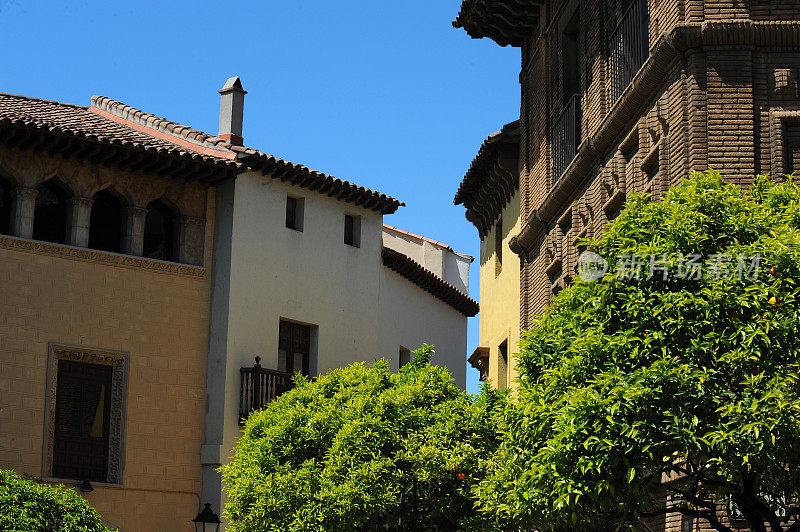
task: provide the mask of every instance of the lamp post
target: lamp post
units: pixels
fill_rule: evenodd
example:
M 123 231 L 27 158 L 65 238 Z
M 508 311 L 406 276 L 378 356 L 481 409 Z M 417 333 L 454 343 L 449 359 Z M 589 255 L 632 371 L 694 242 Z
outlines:
M 192 521 L 195 525 L 196 532 L 218 532 L 220 527 L 221 522 L 218 516 L 212 511 L 210 503 L 205 503 L 202 511 L 200 511 Z

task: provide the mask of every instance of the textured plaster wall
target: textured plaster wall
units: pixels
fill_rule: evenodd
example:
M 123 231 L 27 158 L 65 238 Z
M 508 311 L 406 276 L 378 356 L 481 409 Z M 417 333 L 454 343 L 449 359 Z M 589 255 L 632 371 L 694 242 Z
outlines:
M 198 511 L 201 471 L 198 459 L 203 436 L 203 426 L 210 285 L 207 270 L 201 278 L 155 271 L 147 268 L 113 265 L 94 260 L 0 247 L 0 448 L 0 466 L 39 477 L 43 475 L 44 423 L 48 343 L 54 343 L 129 353 L 128 385 L 124 413 L 124 467 L 121 486 L 106 486 L 95 483 L 94 491 L 83 495 L 107 521 L 127 532 L 159 530 L 194 530 L 189 521 Z M 205 265 L 210 266 L 210 230 L 207 234 Z M 213 219 L 213 212 L 208 212 L 209 228 Z
M 399 347 L 413 350 L 425 343 L 434 345 L 436 353 L 432 360 L 433 364 L 446 367 L 452 374 L 459 386 L 464 389 L 466 378 L 467 320 L 463 315 L 387 268 L 381 270 L 380 305 L 380 346 L 376 354 L 391 361 L 390 368 L 397 371 L 399 364 Z
M 465 379 L 466 317 L 381 265 L 382 215 L 253 173 L 246 173 L 218 188 L 211 326 L 209 358 L 209 384 L 206 441 L 203 447 L 204 474 L 203 499 L 211 502 L 215 510 L 224 504 L 224 494 L 219 495 L 219 476 L 213 469 L 230 459 L 235 441 L 239 436 L 240 367 L 253 366 L 255 356 L 260 356 L 262 367 L 277 369 L 279 321 L 284 319 L 312 325 L 311 373 L 318 374 L 359 361 L 371 361 L 386 354 L 396 363 L 399 347 L 415 348 L 424 341 L 438 344 L 441 361 L 445 360 L 463 388 Z M 286 195 L 303 198 L 303 232 L 285 228 Z M 345 213 L 362 217 L 359 249 L 343 243 Z
M 383 242 L 385 246 L 400 252 L 411 258 L 452 285 L 463 293 L 469 294 L 469 270 L 472 260 L 464 255 L 455 253 L 443 247 L 424 240 L 384 226 L 383 233 Z
M 480 301 L 479 344 L 490 349 L 488 378 L 495 387 L 502 386 L 498 378 L 499 356 L 499 345 L 507 339 L 509 360 L 507 374 L 507 385 L 512 385 L 517 376 L 514 358 L 514 354 L 518 352 L 518 343 L 520 336 L 520 264 L 518 255 L 512 252 L 508 246 L 509 239 L 520 231 L 520 197 L 518 191 L 502 211 L 503 227 L 502 268 L 497 275 L 497 257 L 495 251 L 495 240 L 496 224 L 481 241 L 480 252 Z

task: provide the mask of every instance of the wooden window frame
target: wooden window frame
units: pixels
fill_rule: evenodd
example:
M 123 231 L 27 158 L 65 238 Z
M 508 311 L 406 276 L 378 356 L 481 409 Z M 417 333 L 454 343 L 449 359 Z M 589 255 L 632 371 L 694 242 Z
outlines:
M 48 351 L 47 386 L 45 416 L 45 441 L 43 446 L 42 477 L 46 480 L 61 480 L 73 482 L 87 480 L 58 477 L 54 476 L 53 471 L 57 390 L 58 384 L 58 362 L 61 360 L 111 366 L 112 370 L 109 411 L 108 436 L 108 463 L 106 481 L 95 482 L 102 485 L 123 485 L 125 408 L 127 394 L 128 366 L 129 355 L 123 352 L 57 344 L 49 344 Z
M 284 319 L 279 319 L 278 352 L 282 350 L 286 352 L 286 368 L 279 367 L 278 370 L 284 372 L 292 374 L 298 372 L 309 377 L 313 369 L 311 365 L 312 338 L 313 334 L 312 327 L 313 326 Z M 302 363 L 303 367 L 298 371 L 294 368 L 295 354 L 302 354 L 303 358 Z M 280 367 L 280 355 L 278 358 L 278 364 Z M 304 330 L 307 334 L 305 335 L 301 334 Z
M 287 194 L 286 205 L 286 210 L 285 227 L 294 231 L 303 232 L 304 210 L 304 198 L 288 195 Z
M 345 213 L 344 226 L 344 238 L 343 240 L 345 244 L 356 248 L 360 248 L 361 240 L 361 216 L 349 213 Z

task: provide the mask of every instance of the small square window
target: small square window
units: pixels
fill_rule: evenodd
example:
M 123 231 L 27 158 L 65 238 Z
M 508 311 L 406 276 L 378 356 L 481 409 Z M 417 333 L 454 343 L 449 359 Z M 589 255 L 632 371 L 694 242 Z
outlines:
M 356 215 L 345 214 L 344 233 L 344 243 L 354 247 L 360 247 L 361 217 Z
M 303 231 L 304 199 L 291 196 L 287 196 L 286 207 L 286 227 L 298 231 Z

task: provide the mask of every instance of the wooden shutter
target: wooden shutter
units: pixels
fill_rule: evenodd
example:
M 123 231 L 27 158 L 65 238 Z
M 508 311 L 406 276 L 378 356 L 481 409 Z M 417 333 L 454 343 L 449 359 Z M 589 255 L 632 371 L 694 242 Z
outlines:
M 287 196 L 286 211 L 286 227 L 292 229 L 297 229 L 297 199 L 291 196 Z
M 279 327 L 279 351 L 285 352 L 284 366 L 278 369 L 290 373 L 294 373 L 298 372 L 309 376 L 310 330 L 309 326 L 281 320 Z
M 109 421 L 113 367 L 109 366 L 64 360 L 58 360 L 58 367 L 53 458 L 53 477 L 103 482 L 107 480 L 109 437 Z
M 344 243 L 350 245 L 354 245 L 354 217 L 350 215 L 345 215 L 344 238 Z

